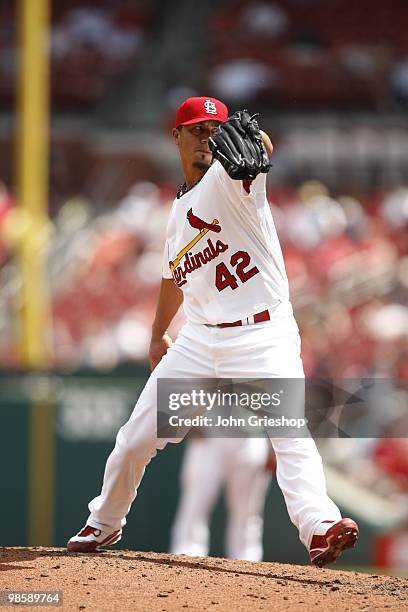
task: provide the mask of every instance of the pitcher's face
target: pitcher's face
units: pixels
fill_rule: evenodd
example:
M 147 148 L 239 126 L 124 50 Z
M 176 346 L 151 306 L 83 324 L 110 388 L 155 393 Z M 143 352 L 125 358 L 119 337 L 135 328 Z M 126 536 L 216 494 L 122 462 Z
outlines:
M 179 149 L 180 158 L 183 166 L 191 167 L 206 170 L 210 167 L 212 159 L 212 154 L 209 148 L 208 140 L 220 123 L 216 121 L 205 121 L 194 124 L 181 126 L 173 129 L 173 137 Z

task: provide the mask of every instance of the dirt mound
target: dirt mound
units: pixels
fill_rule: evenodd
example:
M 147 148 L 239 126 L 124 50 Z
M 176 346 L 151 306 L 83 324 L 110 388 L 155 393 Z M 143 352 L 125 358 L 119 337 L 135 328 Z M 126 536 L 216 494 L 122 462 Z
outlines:
M 408 607 L 408 580 L 398 578 L 274 563 L 257 563 L 211 558 L 197 558 L 164 554 L 127 551 L 108 551 L 92 555 L 68 554 L 63 548 L 0 548 L 0 591 L 63 591 L 63 610 L 108 611 L 174 612 L 191 611 L 297 611 L 307 612 L 319 606 L 326 611 L 375 610 L 406 611 Z M 20 606 L 5 606 L 2 610 L 14 610 Z M 42 609 L 37 607 L 21 606 L 21 609 Z

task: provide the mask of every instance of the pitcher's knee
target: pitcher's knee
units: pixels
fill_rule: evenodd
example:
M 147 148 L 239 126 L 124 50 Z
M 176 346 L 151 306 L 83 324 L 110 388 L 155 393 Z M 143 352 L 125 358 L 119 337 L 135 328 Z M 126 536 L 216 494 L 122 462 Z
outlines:
M 156 455 L 157 451 L 156 446 L 157 440 L 156 436 L 147 436 L 140 431 L 130 431 L 126 423 L 119 431 L 117 435 L 115 447 L 122 455 L 126 455 L 132 460 L 136 462 L 148 463 L 152 457 Z

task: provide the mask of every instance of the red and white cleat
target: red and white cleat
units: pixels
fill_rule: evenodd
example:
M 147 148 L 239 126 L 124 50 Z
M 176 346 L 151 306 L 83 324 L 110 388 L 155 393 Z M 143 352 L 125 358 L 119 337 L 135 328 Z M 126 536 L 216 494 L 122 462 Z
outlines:
M 345 549 L 354 547 L 359 535 L 358 525 L 351 518 L 344 518 L 335 524 L 334 521 L 325 521 L 319 525 L 317 532 L 313 535 L 309 551 L 310 559 L 312 564 L 321 567 L 336 561 L 337 559 Z
M 110 546 L 117 543 L 121 539 L 122 533 L 122 529 L 119 529 L 112 532 L 110 531 L 104 531 L 93 527 L 89 525 L 85 525 L 85 527 L 77 534 L 70 539 L 67 544 L 67 550 L 70 552 L 90 553 L 95 552 L 101 547 Z

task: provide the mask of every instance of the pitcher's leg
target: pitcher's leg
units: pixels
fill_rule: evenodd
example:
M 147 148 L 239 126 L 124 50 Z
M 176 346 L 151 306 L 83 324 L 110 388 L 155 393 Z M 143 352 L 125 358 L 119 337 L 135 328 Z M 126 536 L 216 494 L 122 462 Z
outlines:
M 209 551 L 209 518 L 218 496 L 224 475 L 224 467 L 219 446 L 222 440 L 216 439 L 195 438 L 189 441 L 183 461 L 181 480 L 181 497 L 172 531 L 171 545 L 170 549 L 173 554 L 185 554 L 193 556 L 207 556 Z
M 116 438 L 115 446 L 108 459 L 106 464 L 102 489 L 101 493 L 89 503 L 90 514 L 87 523 L 93 527 L 100 529 L 117 529 L 126 525 L 126 516 L 135 497 L 146 466 L 157 453 L 157 449 L 164 448 L 167 441 L 157 439 L 156 424 L 156 375 L 152 375 L 140 397 L 128 422 L 120 428 Z
M 286 314 L 286 305 L 276 308 L 276 319 L 269 324 L 232 329 L 227 333 L 223 344 L 225 356 L 221 373 L 224 377 L 235 376 L 271 379 L 298 379 L 303 386 L 303 370 L 300 355 L 300 340 L 296 330 L 296 326 L 290 314 Z M 276 454 L 277 464 L 277 481 L 283 493 L 290 518 L 298 528 L 301 541 L 308 547 L 316 527 L 325 520 L 340 520 L 341 516 L 338 508 L 327 495 L 321 457 L 312 438 L 275 438 L 272 432 L 271 439 Z M 295 406 L 290 405 L 290 416 L 304 417 L 304 406 L 301 388 L 294 387 L 296 401 L 302 402 Z M 240 358 L 245 354 L 245 359 Z
M 289 516 L 293 524 L 298 528 L 300 540 L 308 548 L 317 526 L 324 521 L 329 520 L 336 522 L 341 519 L 340 511 L 327 494 L 325 476 L 323 471 L 322 460 L 314 442 L 313 438 L 272 438 L 272 443 L 276 456 L 277 464 L 276 473 L 277 481 L 283 493 Z
M 89 507 L 91 513 L 88 520 L 89 525 L 98 529 L 117 529 L 126 524 L 126 516 L 135 497 L 146 466 L 157 453 L 157 449 L 163 449 L 169 440 L 157 438 L 157 378 L 211 377 L 213 373 L 207 353 L 200 344 L 200 338 L 196 338 L 193 332 L 180 332 L 178 339 L 154 370 L 139 398 L 128 422 L 119 430 L 114 448 L 107 461 L 101 494 L 90 502 Z M 178 443 L 181 438 L 170 440 Z

